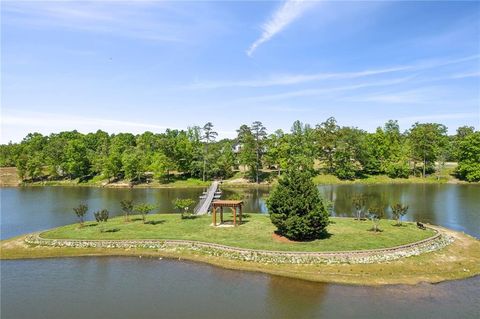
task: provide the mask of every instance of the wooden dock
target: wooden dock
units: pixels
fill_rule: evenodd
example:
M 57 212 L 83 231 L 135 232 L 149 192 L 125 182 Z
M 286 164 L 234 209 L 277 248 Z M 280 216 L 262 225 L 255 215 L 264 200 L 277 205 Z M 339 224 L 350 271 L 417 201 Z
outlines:
M 199 215 L 203 215 L 208 213 L 211 205 L 214 199 L 219 198 L 219 194 L 218 190 L 219 182 L 215 181 L 214 181 L 204 194 L 200 196 L 200 200 L 194 210 L 194 214 Z

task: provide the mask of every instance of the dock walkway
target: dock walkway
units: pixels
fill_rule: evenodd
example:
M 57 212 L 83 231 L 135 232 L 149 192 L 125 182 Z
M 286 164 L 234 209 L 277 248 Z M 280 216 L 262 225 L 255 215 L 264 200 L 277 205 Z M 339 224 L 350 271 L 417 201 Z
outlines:
M 194 214 L 198 215 L 202 215 L 207 214 L 211 205 L 212 201 L 216 198 L 219 182 L 215 181 L 214 181 L 208 189 L 204 196 L 201 196 L 201 198 L 194 210 Z

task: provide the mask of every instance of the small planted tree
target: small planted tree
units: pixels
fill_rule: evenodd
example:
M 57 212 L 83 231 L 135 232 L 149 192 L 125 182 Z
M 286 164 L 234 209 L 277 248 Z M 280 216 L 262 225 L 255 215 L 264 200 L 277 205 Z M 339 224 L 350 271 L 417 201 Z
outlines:
M 267 205 L 272 223 L 277 227 L 278 233 L 290 239 L 297 240 L 311 240 L 321 238 L 326 235 L 326 228 L 329 223 L 328 214 L 320 194 L 312 180 L 310 174 L 297 169 L 298 170 L 290 170 L 280 178 L 278 185 L 274 188 L 271 194 L 267 200 Z
M 181 199 L 177 198 L 173 203 L 175 208 L 181 211 L 181 219 L 183 219 L 190 218 L 192 214 L 193 213 L 189 212 L 189 208 L 194 204 L 194 201 L 191 199 Z
M 366 201 L 365 197 L 362 195 L 355 195 L 352 200 L 352 203 L 354 207 L 356 214 L 356 218 L 357 220 L 361 220 L 364 209 L 365 209 Z
M 409 205 L 405 205 L 398 203 L 396 204 L 391 206 L 393 216 L 397 223 L 397 225 L 401 225 L 402 223 L 402 217 L 406 214 L 409 207 L 407 206 Z
M 100 229 L 101 232 L 104 232 L 104 228 L 102 224 L 107 222 L 109 217 L 109 213 L 107 209 L 102 209 L 102 210 L 94 212 L 94 216 L 97 222 L 101 225 L 102 225 Z
M 376 206 L 372 206 L 374 207 L 369 207 L 368 212 L 368 216 L 371 221 L 372 221 L 373 225 L 372 230 L 375 232 L 381 231 L 380 230 L 378 226 L 380 221 L 384 216 L 384 209 L 380 207 Z
M 134 208 L 133 200 L 129 199 L 127 200 L 122 200 L 120 203 L 122 210 L 124 214 L 124 218 L 125 222 L 129 221 L 129 214 L 130 216 L 133 212 Z
M 80 203 L 78 207 L 73 208 L 74 211 L 79 220 L 80 227 L 83 227 L 84 221 L 85 216 L 88 210 L 88 206 L 86 204 Z
M 148 203 L 142 203 L 134 206 L 134 211 L 139 213 L 140 214 L 141 214 L 144 225 L 146 222 L 146 215 L 150 213 L 152 210 L 156 208 L 156 206 L 152 204 Z
M 94 216 L 97 222 L 107 222 L 109 217 L 109 213 L 107 209 L 101 209 L 103 210 L 94 212 Z

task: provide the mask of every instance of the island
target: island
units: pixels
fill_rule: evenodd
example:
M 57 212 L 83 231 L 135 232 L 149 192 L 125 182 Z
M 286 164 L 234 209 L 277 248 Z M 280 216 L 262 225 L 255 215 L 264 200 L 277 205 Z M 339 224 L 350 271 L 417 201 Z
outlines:
M 238 227 L 212 227 L 211 216 L 199 216 L 183 219 L 177 214 L 151 214 L 144 223 L 140 215 L 132 215 L 127 223 L 123 217 L 115 217 L 105 223 L 89 221 L 82 225 L 72 224 L 37 233 L 25 235 L 2 241 L 0 255 L 2 259 L 40 258 L 86 256 L 133 256 L 139 258 L 173 258 L 206 263 L 226 268 L 249 271 L 254 271 L 314 281 L 368 285 L 431 283 L 470 277 L 480 274 L 480 241 L 468 235 L 437 226 L 427 225 L 425 230 L 419 229 L 415 223 L 405 222 L 399 228 L 393 220 L 381 220 L 379 226 L 383 232 L 368 232 L 371 224 L 368 220 L 360 221 L 350 218 L 330 218 L 327 238 L 304 242 L 296 242 L 275 234 L 275 228 L 265 214 L 246 214 Z M 229 222 L 232 216 L 226 215 L 225 224 Z

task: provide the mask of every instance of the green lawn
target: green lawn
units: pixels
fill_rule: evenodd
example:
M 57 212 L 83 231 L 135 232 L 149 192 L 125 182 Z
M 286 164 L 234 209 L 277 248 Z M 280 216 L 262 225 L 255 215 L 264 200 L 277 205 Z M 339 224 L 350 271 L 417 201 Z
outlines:
M 53 229 L 40 234 L 45 238 L 70 239 L 178 239 L 195 240 L 245 248 L 290 251 L 332 251 L 382 248 L 395 246 L 413 242 L 432 236 L 434 232 L 430 230 L 421 231 L 412 223 L 405 223 L 401 226 L 393 226 L 394 222 L 390 220 L 383 220 L 380 224 L 381 232 L 376 233 L 369 231 L 372 222 L 366 221 L 356 221 L 350 218 L 331 218 L 332 223 L 328 226 L 329 238 L 308 242 L 281 242 L 271 237 L 275 229 L 268 216 L 257 214 L 250 214 L 248 218 L 244 218 L 244 224 L 235 228 L 215 228 L 211 226 L 211 216 L 206 216 L 182 220 L 178 214 L 158 214 L 147 216 L 147 224 L 143 224 L 139 216 L 132 216 L 132 222 L 124 222 L 122 217 L 112 218 L 103 226 L 99 225 L 95 222 L 86 222 L 84 227 L 80 228 L 78 224 L 73 224 Z M 102 227 L 105 232 L 101 232 Z
M 385 175 L 374 175 L 352 180 L 342 180 L 337 177 L 333 175 L 327 174 L 320 174 L 313 178 L 314 183 L 318 185 L 331 184 L 415 184 L 434 183 L 436 184 L 441 183 L 445 183 L 454 178 L 449 175 L 439 175 L 438 177 L 434 175 L 428 176 L 426 178 L 416 177 L 411 176 L 408 178 L 391 178 Z

